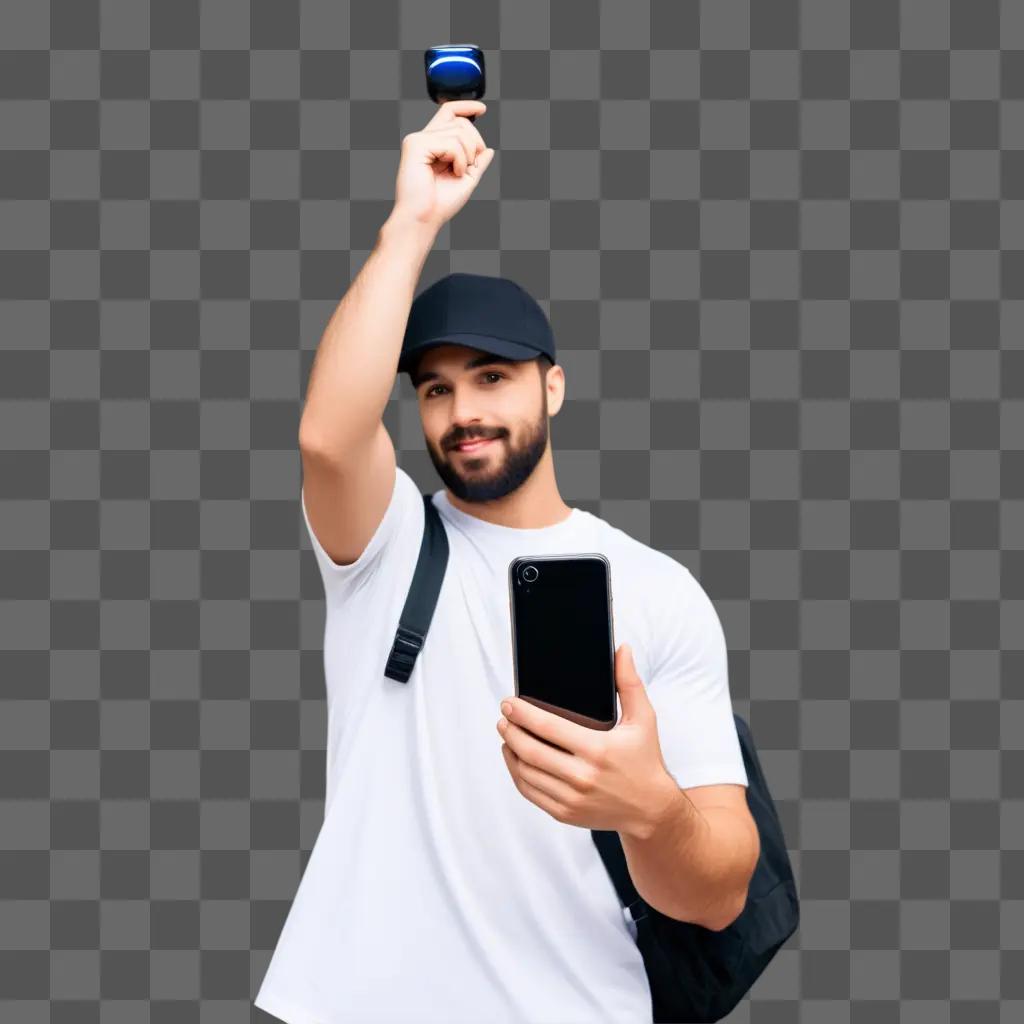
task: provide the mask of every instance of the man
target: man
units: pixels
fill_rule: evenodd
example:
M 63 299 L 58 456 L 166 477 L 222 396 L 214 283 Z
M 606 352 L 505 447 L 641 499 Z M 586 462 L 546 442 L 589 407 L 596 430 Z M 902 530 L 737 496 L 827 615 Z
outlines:
M 324 654 L 329 713 L 325 818 L 255 1004 L 291 1024 L 355 1021 L 589 1022 L 651 1020 L 650 992 L 632 921 L 625 916 L 589 829 L 618 830 L 634 882 L 643 899 L 668 915 L 719 929 L 740 913 L 758 852 L 758 835 L 745 801 L 746 775 L 732 718 L 724 639 L 713 605 L 685 567 L 584 510 L 565 504 L 557 487 L 548 427 L 566 393 L 549 323 L 540 306 L 513 281 L 467 273 L 449 274 L 412 299 L 418 276 L 439 228 L 465 203 L 494 156 L 466 115 L 484 113 L 483 102 L 444 103 L 423 131 L 404 137 L 394 207 L 372 253 L 328 324 L 315 359 L 300 430 L 303 514 L 326 593 Z M 598 552 L 611 562 L 620 721 L 608 732 L 587 729 L 514 697 L 507 581 L 508 562 L 519 554 Z M 444 486 L 431 495 L 449 540 L 449 563 L 426 641 L 406 686 L 382 674 L 420 548 L 426 514 L 418 486 L 400 466 L 382 419 L 397 370 L 411 375 L 427 448 Z

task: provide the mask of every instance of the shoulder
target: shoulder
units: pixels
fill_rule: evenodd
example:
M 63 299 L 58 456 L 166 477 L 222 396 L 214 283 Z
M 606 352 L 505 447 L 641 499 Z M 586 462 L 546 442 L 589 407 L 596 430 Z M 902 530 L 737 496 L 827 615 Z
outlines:
M 303 496 L 301 503 L 304 520 L 329 603 L 335 604 L 382 580 L 392 581 L 403 576 L 411 577 L 420 546 L 426 513 L 420 491 L 414 480 L 401 466 L 396 464 L 394 485 L 387 505 L 371 536 L 356 560 L 346 563 L 337 563 L 326 552 L 311 525 Z
M 636 588 L 654 602 L 662 605 L 667 595 L 674 599 L 691 598 L 704 591 L 687 566 L 661 551 L 652 547 L 597 516 L 593 516 L 598 535 L 601 539 L 601 550 L 610 558 L 613 573 L 617 571 L 623 586 Z
M 693 663 L 721 657 L 724 643 L 720 620 L 714 607 L 699 581 L 686 565 L 630 535 L 623 530 L 595 517 L 601 551 L 609 558 L 617 620 L 621 622 L 624 633 L 637 640 L 639 663 L 650 676 L 660 667 L 673 660 Z

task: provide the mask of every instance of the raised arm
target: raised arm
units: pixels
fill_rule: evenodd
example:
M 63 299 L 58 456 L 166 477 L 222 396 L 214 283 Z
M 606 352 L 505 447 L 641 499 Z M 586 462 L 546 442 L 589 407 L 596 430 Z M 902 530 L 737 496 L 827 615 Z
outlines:
M 299 432 L 304 498 L 310 524 L 325 550 L 340 564 L 355 562 L 381 521 L 395 486 L 395 449 L 382 418 L 393 388 L 409 313 L 422 267 L 440 228 L 466 201 L 494 156 L 466 114 L 482 114 L 486 106 L 480 101 L 453 101 L 443 104 L 424 129 L 403 137 L 394 208 L 378 233 L 375 246 L 327 324 L 313 361 Z

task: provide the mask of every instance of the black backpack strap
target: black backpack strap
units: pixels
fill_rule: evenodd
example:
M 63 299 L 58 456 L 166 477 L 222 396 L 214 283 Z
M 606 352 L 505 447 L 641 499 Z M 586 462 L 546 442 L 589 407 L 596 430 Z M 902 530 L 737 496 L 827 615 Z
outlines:
M 627 910 L 634 923 L 647 915 L 648 905 L 639 895 L 631 879 L 627 863 L 618 832 L 613 830 L 591 830 L 592 837 L 624 909 L 624 917 Z
M 447 535 L 439 514 L 433 504 L 431 494 L 426 493 L 422 495 L 424 503 L 424 529 L 418 559 L 385 670 L 385 675 L 400 682 L 407 682 L 426 637 L 438 598 L 447 565 L 449 550 Z

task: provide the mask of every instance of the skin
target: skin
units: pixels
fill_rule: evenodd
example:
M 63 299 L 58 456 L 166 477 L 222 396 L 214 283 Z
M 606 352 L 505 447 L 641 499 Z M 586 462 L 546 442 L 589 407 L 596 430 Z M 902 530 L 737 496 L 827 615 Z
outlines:
M 467 369 L 464 364 L 483 355 L 478 349 L 448 343 L 425 351 L 416 368 L 416 391 L 427 450 L 454 507 L 486 521 L 515 528 L 541 528 L 562 522 L 572 511 L 559 494 L 550 441 L 549 418 L 559 412 L 565 396 L 564 370 L 557 364 L 549 368 L 543 360 L 496 362 Z M 476 438 L 497 439 L 477 452 L 459 452 L 455 445 Z M 436 373 L 438 377 L 420 382 L 419 374 Z

